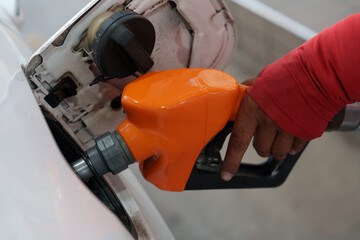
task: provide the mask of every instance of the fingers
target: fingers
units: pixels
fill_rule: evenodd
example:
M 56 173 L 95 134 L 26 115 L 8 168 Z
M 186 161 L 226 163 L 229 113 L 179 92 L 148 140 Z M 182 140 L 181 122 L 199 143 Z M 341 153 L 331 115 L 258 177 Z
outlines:
M 253 146 L 254 148 L 257 152 L 259 156 L 264 157 L 268 157 L 271 155 L 273 143 L 277 134 L 278 129 L 276 125 L 268 123 L 260 123 L 257 128 L 256 133 L 254 137 Z
M 225 159 L 222 166 L 221 174 L 222 180 L 229 181 L 237 171 L 244 155 L 253 136 L 254 136 L 254 140 L 253 145 L 260 156 L 265 157 L 272 155 L 274 159 L 280 161 L 285 159 L 288 154 L 296 154 L 306 145 L 307 141 L 294 137 L 283 130 L 263 111 L 249 95 L 245 94 L 238 113 L 228 147 Z
M 289 134 L 283 130 L 279 130 L 279 131 L 273 143 L 272 148 L 272 155 L 275 160 L 279 160 L 280 161 L 285 159 L 290 151 L 292 146 L 294 137 Z
M 221 175 L 224 181 L 229 181 L 233 177 L 240 165 L 243 156 L 246 151 L 251 140 L 256 130 L 257 124 L 256 118 L 253 111 L 249 110 L 253 108 L 248 108 L 249 104 L 249 97 L 245 96 L 239 110 L 238 114 L 230 140 L 228 148 L 224 162 L 222 166 L 222 171 Z
M 292 144 L 291 151 L 290 149 L 289 154 L 294 155 L 296 154 L 304 148 L 308 141 L 297 138 L 294 138 L 294 140 Z
M 268 157 L 271 155 L 277 160 L 284 160 L 292 148 L 293 144 L 294 137 L 279 128 L 275 123 L 268 119 L 267 121 L 260 123 L 256 131 L 253 143 L 253 147 L 257 152 L 259 156 L 264 157 Z M 304 145 L 300 146 L 300 142 L 296 142 L 295 146 L 297 151 L 301 150 Z

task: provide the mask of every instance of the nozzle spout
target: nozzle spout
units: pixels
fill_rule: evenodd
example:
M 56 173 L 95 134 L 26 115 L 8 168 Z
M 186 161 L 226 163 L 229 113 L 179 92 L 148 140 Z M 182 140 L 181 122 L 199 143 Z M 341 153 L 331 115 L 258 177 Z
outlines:
M 126 169 L 131 164 L 135 162 L 133 157 L 122 136 L 116 131 L 112 133 L 106 133 L 97 138 L 95 146 L 86 151 L 85 157 L 78 160 L 72 163 L 72 167 L 78 175 L 83 181 L 87 181 L 87 180 L 95 175 L 98 176 L 102 176 L 107 173 L 111 172 L 115 175 Z

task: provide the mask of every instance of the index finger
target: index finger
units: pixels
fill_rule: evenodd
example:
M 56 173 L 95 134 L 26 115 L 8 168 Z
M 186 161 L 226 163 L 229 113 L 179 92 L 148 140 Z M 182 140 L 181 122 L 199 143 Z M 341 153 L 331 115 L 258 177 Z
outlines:
M 221 176 L 224 181 L 229 181 L 237 171 L 240 165 L 242 159 L 256 130 L 258 124 L 255 113 L 249 109 L 248 102 L 248 98 L 245 94 L 245 96 L 238 112 L 234 127 L 229 143 L 225 159 L 222 168 Z

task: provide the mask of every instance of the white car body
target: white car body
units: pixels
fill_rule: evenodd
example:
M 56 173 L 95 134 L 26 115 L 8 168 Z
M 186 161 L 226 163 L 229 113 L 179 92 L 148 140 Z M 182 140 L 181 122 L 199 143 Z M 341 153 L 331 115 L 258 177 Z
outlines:
M 37 74 L 41 76 L 51 84 L 51 78 L 56 79 L 69 70 L 82 82 L 91 81 L 91 76 L 81 57 L 68 51 L 86 29 L 92 18 L 109 7 L 113 2 L 119 4 L 119 1 L 112 0 L 102 1 L 93 1 L 87 6 L 31 57 L 31 52 L 16 26 L 21 24 L 21 18 L 12 10 L 17 1 L 3 0 L 0 12 L 0 134 L 0 167 L 1 171 L 0 180 L 0 239 L 134 239 L 174 239 L 167 226 L 147 195 L 130 170 L 127 170 L 116 176 L 108 175 L 104 177 L 125 210 L 135 232 L 131 234 L 121 221 L 98 199 L 76 175 L 60 151 L 38 105 L 40 105 L 52 114 L 83 149 L 89 146 L 95 137 L 103 131 L 114 128 L 123 117 L 115 118 L 112 122 L 99 120 L 106 118 L 106 104 L 102 111 L 95 112 L 88 120 L 91 139 L 76 135 L 73 128 L 60 120 L 64 111 L 50 108 L 41 100 L 46 90 L 33 92 L 27 81 Z M 236 34 L 233 27 L 227 31 L 222 31 L 226 18 L 232 26 L 230 14 L 215 7 L 223 8 L 222 1 L 205 1 L 191 2 L 187 1 L 175 1 L 193 25 L 196 37 L 192 41 L 192 53 L 187 57 L 191 59 L 184 65 L 182 61 L 165 55 L 169 49 L 154 51 L 155 63 L 154 70 L 184 67 L 224 67 L 229 60 L 236 45 Z M 167 1 L 134 1 L 127 7 L 145 16 L 158 3 Z M 73 26 L 61 47 L 52 45 L 53 41 L 66 32 L 69 26 Z M 157 27 L 167 19 L 160 13 L 150 17 Z M 158 44 L 168 43 L 169 47 L 176 47 L 170 36 Z M 209 9 L 202 14 L 196 14 L 196 9 L 204 5 Z M 41 65 L 32 64 L 37 56 L 42 56 Z M 215 27 L 219 27 L 213 36 L 209 35 Z M 121 90 L 108 86 L 117 93 Z M 181 40 L 186 41 L 187 36 L 183 35 Z M 204 22 L 202 16 L 209 20 Z

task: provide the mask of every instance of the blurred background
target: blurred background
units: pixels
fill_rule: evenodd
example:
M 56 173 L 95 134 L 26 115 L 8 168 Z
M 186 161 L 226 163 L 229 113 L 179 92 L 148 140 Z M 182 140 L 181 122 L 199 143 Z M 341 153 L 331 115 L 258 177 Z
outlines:
M 360 239 L 360 211 L 357 207 L 360 201 L 360 135 L 355 133 L 326 132 L 322 138 L 312 141 L 283 186 L 275 189 L 196 191 L 179 193 L 172 193 L 160 191 L 142 179 L 136 167 L 132 168 L 137 175 L 177 239 L 351 239 Z M 226 70 L 240 81 L 257 74 L 265 65 L 274 61 L 309 38 L 314 34 L 344 18 L 349 15 L 360 11 L 360 2 L 356 0 L 261 0 L 236 0 L 227 2 L 236 21 L 239 34 L 239 46 L 233 61 Z M 83 7 L 87 4 L 89 0 L 64 0 L 60 1 L 50 0 L 22 0 L 27 19 L 21 30 L 34 51 Z M 251 147 L 244 159 L 249 162 L 259 159 Z

